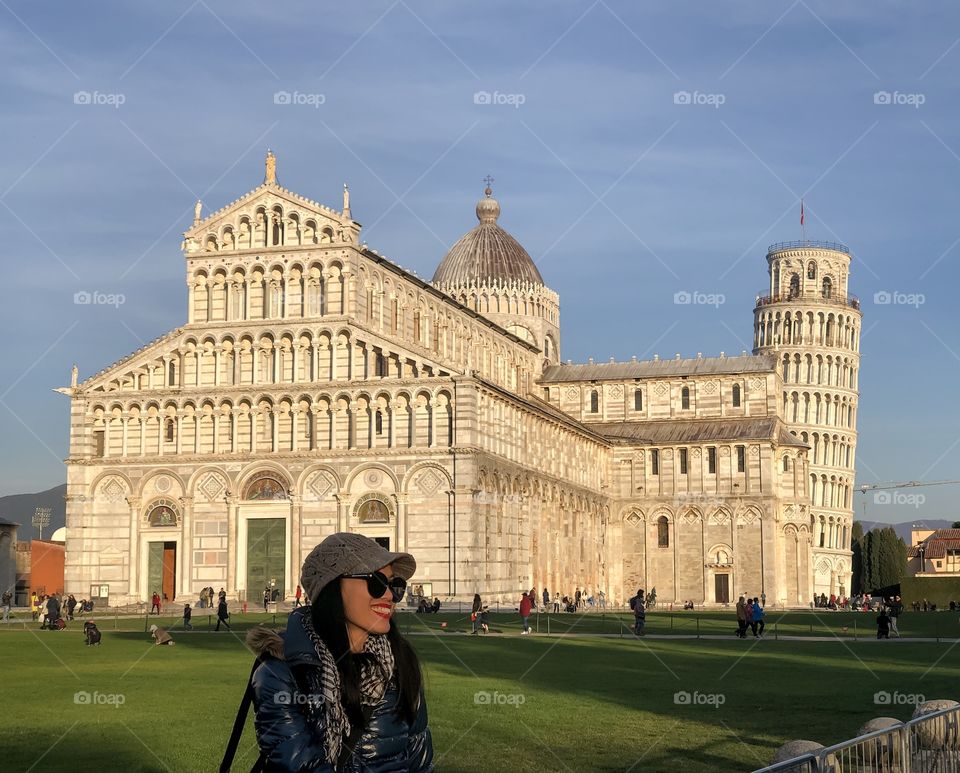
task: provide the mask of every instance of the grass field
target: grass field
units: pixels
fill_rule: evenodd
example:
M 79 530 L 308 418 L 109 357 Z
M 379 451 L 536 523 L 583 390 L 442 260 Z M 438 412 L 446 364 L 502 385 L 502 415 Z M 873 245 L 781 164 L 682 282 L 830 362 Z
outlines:
M 863 638 L 872 616 L 850 614 L 770 613 L 767 640 L 656 638 L 656 634 L 695 634 L 697 618 L 702 636 L 730 635 L 731 615 L 702 613 L 691 616 L 651 613 L 647 618 L 651 638 L 635 640 L 623 628 L 627 616 L 550 615 L 551 636 L 518 637 L 519 623 L 514 615 L 493 615 L 491 627 L 503 635 L 476 637 L 461 635 L 470 625 L 462 615 L 400 616 L 423 660 L 437 766 L 440 771 L 683 771 L 752 770 L 767 762 L 780 742 L 801 737 L 831 744 L 852 735 L 863 721 L 879 715 L 910 716 L 912 704 L 876 705 L 875 694 L 883 690 L 902 702 L 914 695 L 957 698 L 960 648 L 946 642 L 877 641 Z M 242 644 L 242 629 L 273 616 L 233 615 L 237 633 L 206 633 L 206 619 L 196 617 L 194 633 L 179 632 L 168 618 L 178 643 L 174 648 L 152 646 L 143 632 L 144 618 L 110 619 L 99 616 L 105 644 L 98 648 L 84 648 L 79 623 L 60 633 L 0 626 L 0 655 L 6 668 L 0 691 L 5 720 L 0 726 L 3 771 L 121 770 L 126 771 L 215 771 L 253 660 Z M 904 615 L 900 629 L 913 636 L 958 637 L 960 626 L 951 614 Z M 248 770 L 255 754 L 252 723 L 243 739 L 237 771 Z M 773 639 L 774 626 L 780 636 L 839 634 L 842 640 Z M 76 693 L 90 694 L 92 703 L 76 703 Z M 859 640 L 852 640 L 853 617 L 858 621 Z M 565 628 L 581 636 L 555 635 Z

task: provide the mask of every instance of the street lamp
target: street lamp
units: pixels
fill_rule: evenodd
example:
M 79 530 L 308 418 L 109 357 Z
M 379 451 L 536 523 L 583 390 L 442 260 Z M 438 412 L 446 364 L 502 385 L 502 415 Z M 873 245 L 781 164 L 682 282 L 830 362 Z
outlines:
M 34 515 L 32 519 L 32 525 L 39 530 L 39 539 L 42 540 L 42 532 L 44 528 L 50 525 L 51 519 L 52 508 L 46 507 L 36 507 Z

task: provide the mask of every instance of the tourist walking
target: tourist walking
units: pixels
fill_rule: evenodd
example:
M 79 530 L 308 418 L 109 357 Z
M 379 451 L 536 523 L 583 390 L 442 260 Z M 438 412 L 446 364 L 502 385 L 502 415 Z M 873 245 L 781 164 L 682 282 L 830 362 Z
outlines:
M 192 625 L 191 621 L 192 617 L 192 610 L 190 604 L 186 603 L 184 607 L 183 614 L 183 628 L 188 631 L 192 629 Z
M 750 622 L 753 635 L 758 638 L 762 638 L 765 627 L 765 620 L 764 622 L 765 611 L 758 597 L 754 597 Z
M 604 611 L 606 607 L 606 596 L 604 591 L 600 590 L 598 594 L 599 608 Z
M 229 614 L 225 595 L 220 597 L 217 610 L 217 615 L 218 621 L 215 630 L 219 632 L 221 623 L 225 626 L 227 630 L 232 630 L 228 622 Z
M 736 605 L 736 612 L 738 628 L 737 629 L 737 636 L 742 639 L 746 637 L 746 628 L 748 623 L 745 599 L 741 594 Z
M 519 611 L 523 626 L 522 636 L 530 633 L 529 618 L 532 610 L 533 604 L 528 592 L 523 592 L 519 605 Z
M 270 588 L 265 586 L 262 596 L 264 612 L 268 612 L 268 606 L 270 599 Z
M 161 613 L 161 599 L 157 591 L 154 591 L 152 598 L 152 602 L 150 614 L 156 614 L 159 616 Z
M 262 768 L 277 771 L 312 770 L 343 771 L 392 770 L 422 773 L 433 770 L 433 749 L 418 657 L 393 620 L 395 607 L 404 597 L 407 582 L 417 569 L 414 557 L 407 553 L 391 553 L 369 538 L 353 533 L 338 533 L 326 538 L 304 561 L 301 580 L 311 600 L 311 606 L 292 611 L 283 634 L 260 626 L 249 633 L 247 643 L 259 658 L 248 687 L 255 710 L 255 724 Z M 227 771 L 238 747 L 247 711 L 243 704 L 221 768 Z M 292 693 L 306 699 L 301 703 L 288 700 Z
M 302 606 L 302 589 L 300 584 L 297 584 L 295 592 L 295 601 L 294 608 L 298 608 L 298 607 Z
M 477 635 L 480 629 L 480 614 L 482 607 L 482 602 L 479 594 L 475 593 L 473 600 L 471 612 L 472 630 L 472 635 Z
M 635 623 L 634 624 L 634 630 L 635 636 L 645 636 L 645 617 L 646 613 L 644 591 L 643 589 L 638 589 L 637 594 L 630 599 L 629 605 L 634 614 Z
M 550 602 L 550 598 L 548 590 L 545 586 L 542 593 L 542 601 L 544 612 L 547 612 L 549 607 Z
M 9 619 L 11 608 L 13 595 L 11 591 L 8 590 L 3 592 L 1 602 L 2 600 L 3 616 L 3 623 L 9 623 Z
M 903 610 L 903 606 L 900 595 L 898 595 L 893 598 L 890 606 L 890 610 L 888 615 L 890 619 L 890 633 L 894 634 L 897 638 L 902 638 L 898 629 L 898 619 Z

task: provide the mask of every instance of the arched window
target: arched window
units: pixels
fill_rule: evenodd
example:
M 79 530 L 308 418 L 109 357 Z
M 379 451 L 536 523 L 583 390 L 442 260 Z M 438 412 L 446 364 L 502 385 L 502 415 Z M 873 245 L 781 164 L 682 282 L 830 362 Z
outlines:
M 168 365 L 168 386 L 176 386 L 176 366 L 174 361 L 170 361 Z
M 378 409 L 375 414 L 375 431 L 377 435 L 382 435 L 383 431 L 383 416 L 382 411 Z
M 800 278 L 798 274 L 795 273 L 791 275 L 789 290 L 789 298 L 795 298 L 799 296 L 800 292 Z
M 174 442 L 175 438 L 175 424 L 173 418 L 168 418 L 165 422 L 165 438 L 166 442 Z
M 811 280 L 815 280 L 817 273 L 817 267 L 815 261 L 809 261 L 807 268 L 807 278 Z
M 599 413 L 599 395 L 597 390 L 592 390 L 590 396 L 590 413 Z
M 741 388 L 739 384 L 734 384 L 732 392 L 732 397 L 733 407 L 741 407 Z
M 688 410 L 690 407 L 690 392 L 689 387 L 684 386 L 681 391 L 681 408 L 684 410 Z
M 790 457 L 785 455 L 783 458 L 783 471 L 786 472 L 790 471 Z
M 657 521 L 658 547 L 663 548 L 669 547 L 669 523 L 666 516 L 660 516 Z
M 643 402 L 642 391 L 639 389 L 635 389 L 634 394 L 634 411 L 643 411 Z
M 822 284 L 822 298 L 831 298 L 833 289 L 832 286 L 832 280 L 828 277 L 824 277 Z

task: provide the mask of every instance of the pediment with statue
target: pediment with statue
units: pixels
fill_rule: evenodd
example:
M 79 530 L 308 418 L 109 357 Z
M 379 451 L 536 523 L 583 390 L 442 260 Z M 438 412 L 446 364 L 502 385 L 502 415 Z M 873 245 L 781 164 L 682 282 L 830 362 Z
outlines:
M 276 159 L 271 150 L 266 158 L 264 183 L 240 198 L 204 217 L 200 200 L 196 203 L 193 224 L 184 234 L 182 249 L 189 259 L 218 253 L 281 248 L 285 250 L 323 245 L 357 244 L 361 225 L 351 217 L 348 188 L 344 184 L 342 209 L 338 211 L 279 186 L 276 175 Z

